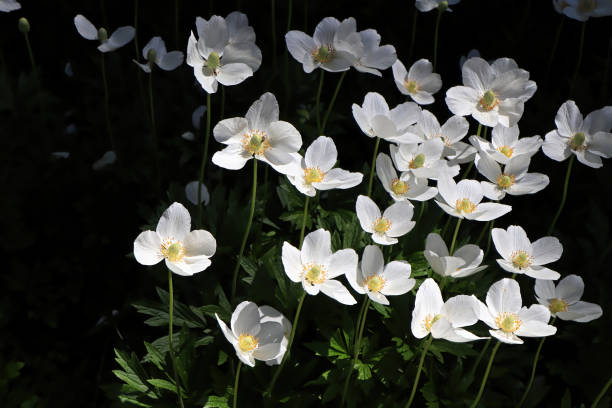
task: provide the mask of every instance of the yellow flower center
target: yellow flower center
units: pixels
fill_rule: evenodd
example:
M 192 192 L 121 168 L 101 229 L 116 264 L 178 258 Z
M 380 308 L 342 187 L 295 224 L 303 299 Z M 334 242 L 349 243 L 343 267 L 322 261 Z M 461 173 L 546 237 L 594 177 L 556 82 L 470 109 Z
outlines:
M 416 80 L 405 80 L 404 83 L 404 85 L 409 93 L 412 94 L 414 94 L 419 91 L 420 87 Z
M 185 253 L 185 249 L 180 241 L 175 241 L 169 240 L 162 243 L 161 248 L 161 252 L 163 256 L 167 259 L 172 262 L 178 262 L 184 257 Z
M 497 325 L 503 332 L 508 333 L 513 333 L 517 331 L 520 327 L 522 323 L 517 314 L 513 313 L 505 312 L 501 312 L 503 313 L 499 313 L 495 320 Z
M 502 189 L 507 189 L 511 187 L 511 186 L 515 184 L 515 176 L 512 174 L 507 175 L 503 173 L 497 177 L 497 185 Z
M 390 188 L 395 194 L 400 195 L 405 194 L 409 189 L 409 188 L 408 184 L 404 181 L 400 180 L 396 178 L 396 179 L 392 180 Z
M 369 277 L 365 280 L 364 285 L 367 286 L 368 290 L 372 292 L 378 292 L 383 289 L 384 286 L 386 282 L 384 278 L 382 276 L 378 275 L 374 275 Z
M 431 315 L 427 315 L 425 318 L 425 320 L 424 325 L 427 331 L 430 332 L 433 324 L 441 318 L 440 314 L 437 314 L 433 316 Z
M 465 213 L 471 213 L 475 210 L 476 206 L 477 205 L 473 203 L 467 198 L 461 198 L 463 199 L 456 200 L 456 207 L 457 211 Z
M 479 104 L 482 109 L 487 112 L 493 110 L 499 103 L 500 102 L 496 95 L 493 91 L 489 90 L 484 93 L 484 94 L 481 99 L 480 98 Z
M 571 137 L 569 142 L 570 148 L 576 151 L 582 151 L 587 147 L 585 142 L 586 138 L 583 132 L 577 132 Z
M 409 166 L 411 169 L 415 169 L 423 167 L 425 162 L 425 155 L 422 153 L 416 156 L 409 162 Z
M 508 158 L 511 158 L 513 154 L 513 149 L 510 147 L 505 145 L 501 147 L 498 147 L 497 150 L 503 154 Z
M 220 58 L 218 54 L 218 53 L 214 52 L 214 51 L 210 53 L 206 62 L 206 67 L 212 71 L 212 72 L 216 72 L 217 69 L 220 65 Z
M 258 339 L 251 335 L 245 334 L 241 334 L 238 339 L 238 345 L 239 347 L 242 352 L 249 352 L 257 348 L 258 344 Z
M 318 48 L 314 49 L 311 54 L 315 60 L 320 63 L 325 63 L 330 61 L 334 57 L 336 50 L 330 45 L 323 45 Z
M 315 182 L 320 182 L 323 180 L 325 173 L 323 172 L 318 168 L 314 167 L 315 168 L 306 168 L 304 171 L 304 178 L 306 185 L 310 185 Z
M 391 226 L 391 222 L 387 219 L 382 217 L 377 219 L 374 223 L 374 227 L 375 232 L 382 234 L 389 230 Z
M 324 268 L 320 265 L 316 264 L 308 264 L 303 266 L 303 274 L 306 281 L 312 285 L 319 284 L 323 283 L 326 279 L 326 272 Z
M 260 155 L 264 153 L 270 146 L 268 139 L 265 132 L 260 130 L 255 130 L 251 129 L 251 130 L 243 135 L 242 144 L 243 148 L 250 153 L 256 155 Z
M 577 7 L 578 12 L 582 14 L 591 12 L 597 8 L 597 0 L 580 0 Z
M 519 269 L 524 269 L 529 268 L 533 261 L 533 257 L 526 252 L 527 251 L 520 250 L 514 251 L 511 255 L 511 259 L 513 266 Z
M 556 298 L 555 298 L 551 300 L 550 304 L 549 309 L 552 314 L 555 314 L 561 312 L 567 312 L 568 310 L 568 304 L 565 300 Z

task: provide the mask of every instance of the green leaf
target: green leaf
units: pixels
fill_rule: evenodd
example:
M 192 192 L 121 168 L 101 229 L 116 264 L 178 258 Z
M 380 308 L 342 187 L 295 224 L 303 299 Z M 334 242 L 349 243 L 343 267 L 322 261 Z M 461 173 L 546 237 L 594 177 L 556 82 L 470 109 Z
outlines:
M 119 395 L 118 397 L 121 403 L 128 403 L 141 407 L 150 408 L 153 406 L 152 405 L 141 402 L 133 398 L 122 395 Z
M 206 401 L 203 407 L 204 408 L 230 408 L 228 400 L 228 398 L 224 396 L 209 396 Z
M 158 388 L 167 390 L 171 392 L 176 394 L 177 392 L 176 385 L 166 380 L 162 379 L 148 379 L 147 382 L 152 385 Z M 181 390 L 184 394 L 184 391 L 181 387 Z
M 153 363 L 160 371 L 164 371 L 163 364 L 164 366 L 164 357 L 162 353 L 155 347 L 151 344 L 145 341 L 144 344 L 148 354 L 144 357 L 144 361 Z
M 561 403 L 560 408 L 572 408 L 571 403 L 572 398 L 571 397 L 571 393 L 569 388 L 566 388 L 565 392 L 562 399 L 561 398 Z
M 120 379 L 124 382 L 131 388 L 136 391 L 145 392 L 149 391 L 149 387 L 143 383 L 137 375 L 133 373 L 129 373 L 119 370 L 113 370 L 112 372 Z

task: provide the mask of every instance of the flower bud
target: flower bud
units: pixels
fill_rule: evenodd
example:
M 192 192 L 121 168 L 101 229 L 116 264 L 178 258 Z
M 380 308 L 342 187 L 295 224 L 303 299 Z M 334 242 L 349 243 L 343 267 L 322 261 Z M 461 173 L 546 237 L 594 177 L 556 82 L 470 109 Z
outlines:
M 448 1 L 445 0 L 441 2 L 440 3 L 438 7 L 439 12 L 443 12 L 447 10 L 448 8 Z
M 107 41 L 108 40 L 108 36 L 107 32 L 105 28 L 102 27 L 98 29 L 98 38 L 101 43 L 103 43 Z
M 18 21 L 18 27 L 19 31 L 25 34 L 29 32 L 30 30 L 30 26 L 29 22 L 25 17 L 21 17 Z

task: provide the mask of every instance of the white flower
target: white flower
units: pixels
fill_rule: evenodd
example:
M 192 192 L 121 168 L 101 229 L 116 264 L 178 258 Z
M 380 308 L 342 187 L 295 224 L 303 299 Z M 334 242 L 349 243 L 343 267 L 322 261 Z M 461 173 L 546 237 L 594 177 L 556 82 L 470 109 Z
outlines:
M 135 59 L 134 62 L 145 72 L 150 74 L 151 70 L 152 64 L 156 64 L 160 68 L 166 71 L 172 71 L 182 64 L 184 59 L 184 54 L 180 51 L 175 51 L 167 52 L 165 44 L 161 37 L 153 37 L 145 46 L 142 51 L 142 55 L 148 62 L 144 64 L 138 63 Z
M 505 58 L 497 60 L 491 65 L 479 57 L 474 57 L 465 62 L 462 68 L 463 86 L 456 86 L 449 89 L 446 94 L 446 102 L 451 112 L 460 116 L 472 115 L 477 121 L 486 126 L 493 127 L 499 123 L 507 127 L 515 125 L 521 117 L 524 109 L 524 103 L 532 96 L 536 89 L 536 83 L 529 80 L 529 73 L 517 67 L 513 60 Z
M 333 17 L 326 17 L 316 26 L 313 38 L 303 32 L 295 30 L 286 33 L 285 38 L 288 50 L 294 59 L 303 64 L 304 72 L 309 73 L 319 67 L 330 72 L 346 71 L 357 62 L 357 58 L 362 55 L 364 47 L 360 34 L 356 32 L 355 18 L 347 18 L 341 22 Z
M 563 9 L 568 5 L 566 1 L 567 0 L 552 0 L 553 6 L 558 13 L 563 14 Z
M 458 249 L 450 256 L 447 246 L 439 234 L 435 233 L 429 233 L 426 239 L 426 247 L 424 251 L 424 255 L 433 271 L 442 276 L 449 276 L 455 278 L 460 278 L 472 275 L 485 269 L 487 265 L 479 266 L 483 259 L 483 252 L 477 245 L 469 244 L 465 245 Z
M 434 102 L 434 98 L 432 95 L 440 90 L 442 86 L 442 82 L 439 74 L 433 72 L 433 67 L 430 61 L 424 59 L 420 59 L 413 64 L 408 71 L 399 59 L 393 64 L 392 69 L 395 83 L 401 93 L 407 95 L 417 103 L 421 105 L 430 104 Z
M 209 258 L 213 256 L 216 250 L 216 239 L 206 230 L 196 230 L 190 231 L 191 223 L 191 218 L 188 211 L 182 204 L 175 202 L 163 213 L 157 225 L 156 231 L 145 231 L 139 234 L 134 243 L 134 256 L 139 263 L 145 265 L 154 265 L 164 259 L 167 267 L 173 272 L 179 275 L 190 276 L 207 268 L 211 263 Z
M 279 110 L 277 101 L 274 95 L 270 93 L 265 93 L 251 105 L 244 118 L 238 117 L 222 120 L 213 128 L 213 135 L 218 142 L 225 144 L 226 148 L 215 153 L 212 158 L 213 163 L 221 167 L 232 170 L 241 169 L 249 159 L 254 158 L 273 165 L 287 164 L 293 160 L 292 153 L 296 153 L 302 145 L 302 139 L 300 134 L 294 126 L 287 122 L 279 120 Z
M 423 338 L 430 334 L 435 338 L 442 338 L 454 342 L 465 342 L 482 339 L 462 328 L 475 324 L 478 320 L 478 301 L 474 296 L 460 295 L 451 298 L 444 302 L 439 287 L 433 279 L 429 278 L 422 283 L 417 292 L 415 300 L 415 306 L 412 313 L 411 330 L 414 336 L 419 339 Z
M 260 319 L 260 323 L 273 322 L 280 323 L 283 330 L 283 338 L 281 341 L 281 353 L 274 359 L 265 361 L 266 365 L 270 366 L 275 365 L 280 365 L 286 351 L 292 329 L 292 323 L 281 313 L 273 307 L 264 305 L 259 307 Z
M 5 12 L 9 12 L 20 9 L 21 7 L 20 3 L 14 0 L 0 0 L 0 11 Z
M 580 21 L 587 21 L 591 17 L 600 17 L 612 15 L 612 1 L 608 0 L 564 0 L 558 6 L 553 0 L 553 3 L 558 11 L 573 19 Z
M 288 178 L 293 185 L 302 193 L 312 197 L 316 195 L 316 190 L 328 190 L 336 188 L 343 189 L 347 189 L 355 186 L 361 183 L 363 176 L 361 173 L 354 173 L 338 168 L 332 168 L 337 160 L 337 150 L 332 138 L 324 136 L 320 136 L 308 147 L 297 171 L 292 174 L 288 174 Z
M 385 210 L 382 216 L 379 208 L 372 199 L 363 195 L 359 195 L 356 201 L 356 212 L 360 223 L 363 230 L 372 234 L 372 240 L 377 243 L 383 245 L 391 245 L 398 242 L 397 238 L 404 235 L 413 229 L 416 223 L 412 219 L 414 206 L 408 201 L 400 201 L 393 204 Z
M 252 367 L 255 366 L 255 360 L 266 361 L 275 361 L 283 356 L 287 347 L 282 345 L 284 337 L 283 325 L 279 322 L 272 319 L 264 319 L 266 309 L 262 310 L 255 303 L 248 301 L 243 301 L 236 308 L 232 314 L 231 321 L 231 329 L 215 314 L 219 325 L 226 338 L 234 347 L 238 358 L 245 364 Z
M 447 6 L 456 4 L 460 2 L 460 0 L 416 0 L 415 5 L 417 9 L 421 12 L 427 12 L 434 9 L 438 8 L 443 7 L 442 11 L 446 10 L 453 11 Z M 447 3 L 444 5 L 441 3 Z
M 561 279 L 555 287 L 553 281 L 536 279 L 535 288 L 536 298 L 541 305 L 547 306 L 553 316 L 558 317 L 563 320 L 569 320 L 579 322 L 588 322 L 599 318 L 603 313 L 602 309 L 599 305 L 588 302 L 580 301 L 584 291 L 584 283 L 581 277 L 573 274 Z
M 207 188 L 203 183 L 201 184 L 196 180 L 188 183 L 185 187 L 185 191 L 186 197 L 189 201 L 195 205 L 202 203 L 206 206 L 210 200 L 210 196 L 209 192 Z M 200 201 L 198 204 L 198 183 L 200 186 Z
M 359 55 L 356 61 L 353 65 L 357 71 L 369 73 L 373 74 L 377 76 L 383 76 L 379 70 L 383 70 L 387 69 L 393 65 L 397 58 L 395 48 L 391 45 L 386 45 L 380 46 L 381 36 L 373 29 L 368 29 L 359 32 L 360 37 L 363 44 L 363 51 L 362 55 Z
M 541 265 L 557 261 L 561 256 L 564 248 L 556 237 L 543 237 L 532 243 L 529 240 L 523 228 L 519 226 L 511 225 L 505 230 L 498 228 L 494 228 L 491 233 L 492 238 L 496 249 L 503 259 L 497 259 L 498 264 L 505 270 L 512 273 L 523 274 L 537 279 L 554 280 L 560 278 L 560 274 Z
M 481 184 L 475 180 L 461 180 L 458 184 L 451 178 L 440 178 L 438 182 L 439 200 L 435 201 L 444 211 L 453 216 L 460 218 L 464 218 L 479 221 L 489 221 L 497 218 L 511 211 L 512 206 L 496 203 L 481 203 L 483 196 Z
M 460 57 L 459 64 L 460 69 L 462 69 L 464 63 L 469 59 L 473 57 L 481 57 L 480 52 L 476 49 L 471 49 L 465 56 L 463 55 Z
M 523 344 L 519 336 L 532 337 L 541 337 L 553 335 L 557 331 L 556 327 L 548 324 L 550 313 L 547 307 L 540 305 L 533 305 L 528 308 L 522 306 L 522 302 L 519 284 L 513 279 L 505 278 L 491 285 L 487 293 L 485 305 L 479 301 L 479 318 L 493 329 L 488 332 L 500 341 L 509 344 Z
M 111 150 L 104 153 L 102 157 L 94 162 L 92 166 L 92 169 L 97 171 L 103 169 L 103 168 L 113 164 L 116 160 L 117 157 L 115 152 Z
M 397 105 L 394 109 L 390 110 L 388 105 L 383 96 L 374 92 L 370 92 L 365 95 L 363 105 L 352 104 L 352 111 L 355 120 L 364 134 L 369 137 L 379 137 L 391 142 L 413 143 L 417 143 L 421 141 L 417 136 L 407 132 L 410 126 L 417 122 L 420 115 L 420 107 L 413 102 L 407 102 Z
M 603 166 L 601 158 L 608 158 L 612 157 L 612 113 L 612 106 L 608 106 L 590 113 L 584 119 L 574 101 L 568 100 L 560 107 L 555 118 L 557 129 L 546 134 L 542 150 L 550 158 L 557 161 L 562 161 L 566 159 L 573 153 L 580 162 L 590 167 L 598 168 Z
M 390 145 L 390 153 L 396 167 L 401 171 L 407 171 L 413 173 L 416 177 L 436 180 L 440 178 L 449 177 L 454 177 L 459 174 L 459 165 L 450 166 L 446 160 L 441 158 L 445 148 L 444 144 L 440 138 L 434 138 L 426 141 L 420 144 L 410 144 Z
M 411 172 L 403 172 L 399 178 L 390 157 L 384 153 L 379 153 L 376 160 L 376 173 L 382 184 L 384 189 L 388 192 L 395 201 L 404 201 L 408 200 L 425 201 L 430 199 L 437 195 L 438 191 L 435 187 L 429 187 L 427 179 L 423 178 L 418 178 Z
M 481 181 L 484 196 L 492 200 L 500 200 L 504 198 L 506 194 L 517 195 L 533 194 L 542 190 L 549 184 L 549 179 L 547 175 L 539 173 L 527 173 L 530 162 L 530 157 L 526 155 L 515 156 L 507 162 L 502 173 L 500 165 L 490 156 L 482 150 L 476 157 L 475 161 L 476 167 L 481 174 L 486 177 L 489 181 Z
M 356 292 L 367 295 L 374 302 L 385 305 L 390 305 L 386 296 L 400 295 L 404 294 L 413 288 L 415 284 L 415 280 L 410 278 L 411 270 L 410 264 L 404 261 L 393 261 L 384 266 L 383 254 L 380 248 L 374 245 L 369 245 L 364 249 L 362 260 L 356 269 L 347 274 L 347 280 Z
M 301 251 L 285 241 L 282 248 L 282 261 L 286 275 L 294 282 L 301 282 L 304 290 L 310 295 L 316 295 L 321 292 L 343 304 L 349 305 L 356 304 L 355 300 L 344 285 L 333 278 L 351 273 L 357 267 L 358 257 L 354 249 L 344 249 L 331 253 L 331 234 L 322 228 L 308 234 L 305 238 Z
M 507 127 L 500 125 L 493 127 L 491 142 L 475 135 L 470 137 L 470 141 L 475 148 L 486 152 L 497 162 L 503 164 L 507 164 L 509 160 L 516 156 L 523 155 L 531 157 L 537 153 L 542 145 L 543 141 L 540 136 L 525 137 L 519 139 L 519 130 L 518 125 Z
M 113 51 L 129 43 L 134 38 L 135 30 L 132 26 L 124 26 L 116 29 L 109 38 L 106 29 L 102 28 L 97 29 L 89 20 L 80 14 L 74 17 L 74 24 L 79 34 L 86 39 L 91 40 L 99 40 L 100 44 L 98 50 L 105 53 L 108 52 Z

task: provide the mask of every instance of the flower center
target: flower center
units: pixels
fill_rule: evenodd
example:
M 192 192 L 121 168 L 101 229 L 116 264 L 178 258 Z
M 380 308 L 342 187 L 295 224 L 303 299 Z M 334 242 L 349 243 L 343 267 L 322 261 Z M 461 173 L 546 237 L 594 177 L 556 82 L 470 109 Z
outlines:
M 582 0 L 578 2 L 577 11 L 582 14 L 590 12 L 594 10 L 597 6 L 597 0 Z
M 503 154 L 508 158 L 512 157 L 513 151 L 514 150 L 510 147 L 505 145 L 501 147 L 498 147 L 497 150 Z
M 502 189 L 507 189 L 514 185 L 515 181 L 515 176 L 512 174 L 507 175 L 503 173 L 497 177 L 497 183 L 499 188 Z
M 404 84 L 407 90 L 410 94 L 414 94 L 419 91 L 420 87 L 416 80 L 406 80 L 405 79 Z
M 257 348 L 258 344 L 258 339 L 251 335 L 245 334 L 241 334 L 238 339 L 238 345 L 239 347 L 242 352 L 249 352 Z
M 369 277 L 365 280 L 364 285 L 365 287 L 366 285 L 370 292 L 378 292 L 383 289 L 384 286 L 386 282 L 384 278 L 382 276 L 378 275 L 374 275 Z
M 256 130 L 251 129 L 251 130 L 243 135 L 242 145 L 245 150 L 252 154 L 259 155 L 263 154 L 270 146 L 268 139 L 264 131 Z
M 389 230 L 391 226 L 391 222 L 387 219 L 382 217 L 377 219 L 374 223 L 374 227 L 375 232 L 382 234 Z
M 409 188 L 408 184 L 404 181 L 398 179 L 394 179 L 391 183 L 391 189 L 395 194 L 400 195 L 405 194 L 409 189 Z
M 463 198 L 459 200 L 456 200 L 456 207 L 457 211 L 465 213 L 471 213 L 475 210 L 476 206 L 477 205 L 473 203 L 467 198 Z
M 184 257 L 185 253 L 185 249 L 180 241 L 171 241 L 169 240 L 162 243 L 161 248 L 161 252 L 163 256 L 167 259 L 172 262 L 178 262 Z
M 559 312 L 567 312 L 568 308 L 568 304 L 565 300 L 556 298 L 555 298 L 551 300 L 550 304 L 549 309 L 552 314 L 555 314 Z
M 513 266 L 519 269 L 524 269 L 529 268 L 533 261 L 533 256 L 529 255 L 526 251 L 522 250 L 517 250 L 519 251 L 514 251 L 511 255 L 511 259 Z
M 312 55 L 315 60 L 320 63 L 325 63 L 330 61 L 334 57 L 336 50 L 330 45 L 323 45 L 318 48 L 312 51 Z
M 220 65 L 220 59 L 219 54 L 213 51 L 209 55 L 206 62 L 206 66 L 213 72 L 216 72 L 217 69 Z
M 431 315 L 427 315 L 425 318 L 425 320 L 424 325 L 427 331 L 430 332 L 433 324 L 441 318 L 440 314 L 437 314 L 433 316 Z
M 583 151 L 586 147 L 586 138 L 583 132 L 577 132 L 571 137 L 569 142 L 570 148 L 576 151 Z
M 487 112 L 493 110 L 499 103 L 500 102 L 496 95 L 493 91 L 489 90 L 484 93 L 484 94 L 481 99 L 480 98 L 479 104 L 482 109 Z
M 409 162 L 409 166 L 411 169 L 415 169 L 423 167 L 425 162 L 425 155 L 422 153 L 416 156 Z
M 304 171 L 304 178 L 306 185 L 310 185 L 315 182 L 320 182 L 323 180 L 325 173 L 323 172 L 318 168 L 314 167 L 315 168 L 306 168 Z
M 306 281 L 312 285 L 319 284 L 323 283 L 326 279 L 326 272 L 324 268 L 320 265 L 316 264 L 308 264 L 303 266 L 303 274 Z
M 498 314 L 496 318 L 496 324 L 503 332 L 508 333 L 513 333 L 519 329 L 522 323 L 517 314 L 507 312 L 503 312 Z
M 147 54 L 146 58 L 149 63 L 150 64 L 155 62 L 157 58 L 157 55 L 156 50 L 152 49 L 150 49 Z

